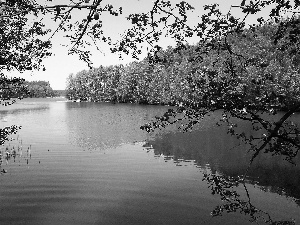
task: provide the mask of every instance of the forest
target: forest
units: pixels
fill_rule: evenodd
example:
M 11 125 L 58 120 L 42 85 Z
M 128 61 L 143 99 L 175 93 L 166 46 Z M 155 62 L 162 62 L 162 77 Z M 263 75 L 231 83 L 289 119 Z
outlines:
M 253 26 L 241 32 L 228 35 L 223 41 L 226 45 L 219 45 L 220 40 L 214 38 L 205 46 L 197 45 L 179 44 L 174 47 L 169 47 L 165 50 L 158 46 L 143 59 L 129 64 L 95 68 L 78 72 L 77 74 L 70 74 L 67 81 L 67 97 L 72 100 L 100 102 L 106 101 L 113 102 L 127 102 L 145 104 L 177 105 L 198 106 L 206 107 L 213 104 L 219 108 L 229 107 L 233 99 L 239 102 L 241 110 L 248 104 L 246 108 L 272 108 L 285 109 L 297 102 L 300 95 L 300 81 L 297 77 L 299 73 L 300 53 L 294 54 L 297 48 L 288 44 L 284 39 L 276 42 L 278 27 L 275 23 L 270 22 Z M 299 18 L 293 24 L 300 29 Z M 224 92 L 228 93 L 227 98 L 223 98 Z

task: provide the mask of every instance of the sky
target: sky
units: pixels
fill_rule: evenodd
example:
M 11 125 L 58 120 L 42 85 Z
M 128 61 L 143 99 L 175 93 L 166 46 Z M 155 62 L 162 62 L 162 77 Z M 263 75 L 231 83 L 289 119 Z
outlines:
M 53 55 L 43 61 L 46 71 L 28 71 L 23 73 L 13 72 L 10 75 L 24 78 L 29 81 L 38 80 L 42 80 L 49 81 L 51 86 L 55 90 L 62 90 L 66 88 L 66 79 L 71 73 L 75 74 L 80 71 L 88 69 L 88 66 L 75 55 L 68 55 L 68 47 L 63 46 L 61 45 L 67 43 L 62 32 L 58 32 L 52 39 L 53 48 L 52 49 Z M 130 28 L 130 22 L 124 18 L 131 13 L 142 12 L 146 12 L 151 9 L 153 2 L 152 0 L 103 0 L 102 5 L 111 4 L 116 8 L 123 7 L 123 15 L 117 17 L 109 15 L 101 17 L 103 21 L 103 29 L 106 34 L 112 37 L 113 40 L 118 40 L 125 31 L 126 29 Z M 110 53 L 109 48 L 106 44 L 100 45 L 101 52 L 97 51 L 96 48 L 91 48 L 93 67 L 105 66 L 128 63 L 134 60 L 129 56 L 124 56 L 122 60 L 119 59 L 119 55 Z M 196 23 L 203 12 L 203 4 L 218 3 L 223 11 L 227 12 L 231 5 L 239 5 L 242 0 L 185 0 L 196 8 L 190 16 L 188 20 L 192 23 Z M 71 1 L 65 0 L 52 0 L 52 2 L 47 2 L 44 0 L 37 0 L 37 3 L 44 5 L 51 5 L 68 3 Z M 47 28 L 55 30 L 58 24 L 53 22 L 49 16 L 42 18 Z M 87 15 L 87 10 L 75 10 L 71 18 L 77 19 Z M 166 40 L 159 44 L 164 47 L 171 45 L 170 40 Z M 171 3 L 175 3 L 180 2 L 180 0 L 171 0 Z M 192 42 L 196 42 L 198 40 L 192 40 Z

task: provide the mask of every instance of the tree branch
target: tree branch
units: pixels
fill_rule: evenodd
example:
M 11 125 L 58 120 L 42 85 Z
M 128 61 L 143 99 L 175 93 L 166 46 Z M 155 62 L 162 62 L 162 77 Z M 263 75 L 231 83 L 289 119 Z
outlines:
M 250 161 L 249 165 L 244 174 L 243 179 L 244 180 L 247 173 L 254 160 L 258 155 L 266 146 L 272 139 L 273 137 L 277 137 L 279 129 L 280 129 L 285 121 L 294 113 L 300 109 L 300 103 L 298 103 L 287 112 L 284 115 L 279 121 L 275 123 L 276 125 L 274 129 L 272 130 L 271 131 L 269 135 L 265 140 L 263 144 L 257 149 L 255 151 L 250 160 Z M 300 146 L 297 143 L 296 147 Z

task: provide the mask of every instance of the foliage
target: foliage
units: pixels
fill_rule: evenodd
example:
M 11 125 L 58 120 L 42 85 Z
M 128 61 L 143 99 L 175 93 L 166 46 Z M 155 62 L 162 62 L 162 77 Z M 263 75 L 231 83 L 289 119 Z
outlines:
M 116 99 L 120 101 L 129 101 L 152 104 L 178 104 L 201 106 L 209 106 L 217 108 L 231 108 L 239 99 L 238 106 L 241 110 L 247 105 L 251 108 L 271 110 L 271 107 L 279 109 L 287 109 L 289 104 L 293 104 L 298 101 L 299 91 L 299 83 L 297 76 L 298 65 L 295 60 L 290 58 L 288 52 L 283 52 L 277 49 L 271 39 L 277 27 L 273 24 L 267 24 L 263 26 L 256 26 L 254 31 L 247 28 L 242 35 L 228 37 L 227 42 L 235 43 L 235 51 L 237 56 L 231 58 L 238 66 L 234 71 L 230 70 L 229 66 L 227 49 L 220 49 L 220 45 L 210 50 L 209 54 L 200 55 L 205 49 L 198 46 L 179 45 L 174 48 L 170 47 L 166 50 L 158 49 L 142 61 L 129 64 L 124 69 L 118 66 L 106 68 L 102 67 L 88 71 L 84 71 L 68 77 L 68 90 L 74 92 L 71 99 L 82 99 L 86 97 L 82 89 L 89 89 L 88 93 L 93 100 L 96 94 L 96 90 L 101 91 L 101 84 L 116 91 L 110 93 L 107 88 L 102 90 L 107 95 L 114 94 L 104 99 L 98 96 L 100 101 L 103 100 Z M 121 74 L 115 77 L 117 69 Z M 213 39 L 209 45 L 216 44 Z
M 26 87 L 27 85 L 28 95 L 25 97 L 31 97 L 38 98 L 42 97 L 43 98 L 48 97 L 52 97 L 54 96 L 54 92 L 52 88 L 50 87 L 50 83 L 45 81 L 34 81 L 28 82 L 29 81 L 25 82 Z
M 1 48 L 0 55 L 0 70 L 4 69 L 9 70 L 16 69 L 20 71 L 36 69 L 39 69 L 43 58 L 52 55 L 49 51 L 51 44 L 48 40 L 44 41 L 40 38 L 50 32 L 48 29 L 45 29 L 45 25 L 40 22 L 35 22 L 29 26 L 28 19 L 29 14 L 37 15 L 34 9 L 35 5 L 28 0 L 24 1 L 8 1 L 0 3 L 1 10 L 0 19 L 0 44 Z

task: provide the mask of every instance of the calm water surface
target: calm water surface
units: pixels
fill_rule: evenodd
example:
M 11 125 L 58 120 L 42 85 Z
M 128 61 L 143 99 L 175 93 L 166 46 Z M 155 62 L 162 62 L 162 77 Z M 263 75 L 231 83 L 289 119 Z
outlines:
M 0 174 L 0 224 L 37 224 L 41 225 L 52 224 L 250 224 L 247 217 L 238 213 L 228 214 L 221 217 L 211 217 L 210 213 L 214 207 L 222 203 L 218 196 L 212 195 L 207 183 L 202 180 L 204 171 L 228 175 L 241 175 L 247 166 L 249 157 L 242 146 L 233 148 L 238 142 L 225 134 L 219 127 L 214 126 L 216 119 L 212 117 L 207 119 L 192 133 L 183 133 L 168 131 L 158 132 L 150 136 L 138 128 L 152 118 L 165 112 L 166 107 L 123 104 L 95 103 L 81 103 L 65 102 L 60 99 L 25 99 L 11 106 L 0 108 L 0 127 L 16 124 L 22 125 L 22 129 L 15 136 L 16 140 L 6 144 L 0 149 L 4 154 L 6 147 L 11 152 L 16 151 L 16 156 L 2 162 L 1 169 L 8 172 Z M 263 155 L 255 163 L 249 174 L 247 187 L 253 204 L 267 212 L 275 219 L 295 219 L 299 225 L 300 217 L 300 170 L 299 166 L 292 166 L 280 159 Z

